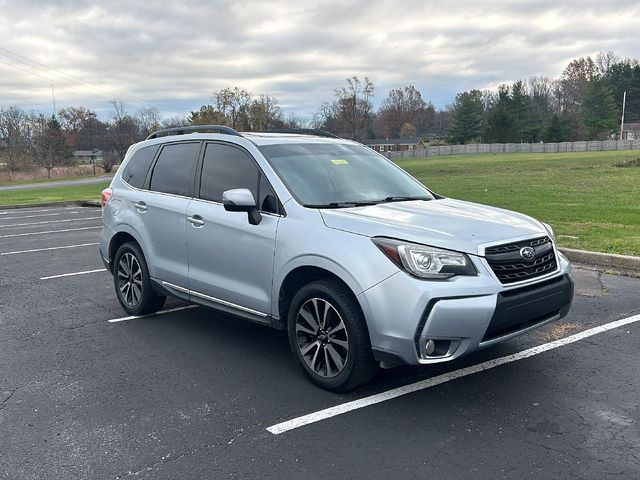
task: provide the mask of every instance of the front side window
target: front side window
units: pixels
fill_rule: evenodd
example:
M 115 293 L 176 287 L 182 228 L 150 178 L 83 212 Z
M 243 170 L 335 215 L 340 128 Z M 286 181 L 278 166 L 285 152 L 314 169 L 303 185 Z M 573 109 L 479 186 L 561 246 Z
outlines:
M 202 168 L 200 184 L 200 198 L 221 203 L 223 192 L 227 190 L 242 188 L 249 189 L 256 200 L 259 210 L 266 212 L 277 213 L 277 199 L 271 187 L 251 156 L 243 150 L 229 145 L 211 143 L 206 145 Z
M 290 144 L 266 145 L 259 147 L 265 157 L 299 203 L 309 207 L 338 207 L 356 204 L 377 203 L 415 199 L 430 200 L 434 198 L 428 189 L 401 169 L 391 162 L 363 146 L 334 143 Z
M 154 191 L 184 196 L 191 196 L 191 183 L 192 175 L 200 147 L 200 142 L 187 143 L 169 144 L 163 146 L 163 147 L 153 169 L 149 189 Z

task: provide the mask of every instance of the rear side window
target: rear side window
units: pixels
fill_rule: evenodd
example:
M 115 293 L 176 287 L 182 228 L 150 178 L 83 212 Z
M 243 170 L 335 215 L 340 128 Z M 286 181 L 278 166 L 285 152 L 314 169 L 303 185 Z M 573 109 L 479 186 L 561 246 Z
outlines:
M 250 190 L 256 200 L 259 209 L 265 212 L 277 213 L 277 199 L 268 182 L 252 158 L 244 150 L 227 145 L 210 143 L 206 146 L 203 163 L 200 185 L 200 198 L 217 202 L 222 202 L 222 195 L 224 191 L 232 189 L 245 188 Z
M 168 144 L 163 147 L 153 169 L 152 175 L 149 188 L 154 191 L 184 196 L 190 196 L 192 174 L 200 147 L 200 142 L 192 143 Z
M 151 164 L 159 147 L 157 144 L 152 146 L 146 147 L 137 150 L 127 164 L 123 172 L 122 177 L 123 180 L 130 185 L 137 188 L 143 188 L 144 182 Z

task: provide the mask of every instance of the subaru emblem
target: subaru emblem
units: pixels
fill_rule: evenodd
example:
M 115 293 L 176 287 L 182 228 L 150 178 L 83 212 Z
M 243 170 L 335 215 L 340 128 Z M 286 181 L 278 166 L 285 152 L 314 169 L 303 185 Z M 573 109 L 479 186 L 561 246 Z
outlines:
M 534 259 L 536 255 L 535 249 L 531 247 L 525 247 L 520 250 L 520 256 L 525 260 L 529 261 Z

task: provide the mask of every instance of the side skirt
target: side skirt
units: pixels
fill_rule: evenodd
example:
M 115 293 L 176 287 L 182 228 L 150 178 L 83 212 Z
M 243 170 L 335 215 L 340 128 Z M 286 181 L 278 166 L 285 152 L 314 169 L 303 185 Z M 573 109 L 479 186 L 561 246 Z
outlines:
M 186 288 L 156 279 L 152 278 L 151 280 L 155 291 L 164 295 L 181 299 L 189 302 L 207 307 L 223 313 L 231 315 L 259 324 L 279 329 L 282 328 L 280 319 L 274 317 L 266 314 L 205 295 L 197 292 L 193 292 Z

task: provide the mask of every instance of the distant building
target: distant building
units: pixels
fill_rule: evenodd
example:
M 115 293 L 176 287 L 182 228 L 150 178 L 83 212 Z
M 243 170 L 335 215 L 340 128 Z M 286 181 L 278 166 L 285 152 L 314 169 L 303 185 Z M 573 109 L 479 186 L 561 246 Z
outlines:
M 405 139 L 369 139 L 363 140 L 363 144 L 378 152 L 407 151 L 414 150 L 419 148 L 423 145 L 421 138 L 409 138 Z
M 624 125 L 623 133 L 622 138 L 624 140 L 640 140 L 640 123 L 629 123 Z
M 103 150 L 78 150 L 73 152 L 74 159 L 79 163 L 91 164 L 93 159 L 97 163 L 102 162 L 103 158 Z

